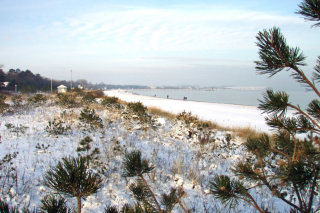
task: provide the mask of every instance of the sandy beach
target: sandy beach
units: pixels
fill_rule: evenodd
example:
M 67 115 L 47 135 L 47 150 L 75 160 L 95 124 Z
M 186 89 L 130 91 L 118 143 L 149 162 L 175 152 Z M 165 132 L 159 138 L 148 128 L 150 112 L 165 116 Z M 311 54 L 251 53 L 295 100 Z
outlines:
M 113 96 L 117 97 L 122 100 L 128 102 L 139 102 L 143 103 L 146 107 L 157 107 L 165 111 L 173 113 L 179 113 L 183 111 L 190 112 L 195 115 L 196 115 L 201 119 L 211 121 L 216 123 L 224 127 L 239 127 L 244 128 L 249 127 L 255 129 L 259 131 L 267 132 L 271 132 L 270 128 L 265 124 L 264 114 L 257 107 L 253 106 L 236 105 L 228 104 L 213 103 L 203 102 L 189 101 L 168 99 L 138 95 L 122 90 L 110 90 L 104 92 L 108 96 Z

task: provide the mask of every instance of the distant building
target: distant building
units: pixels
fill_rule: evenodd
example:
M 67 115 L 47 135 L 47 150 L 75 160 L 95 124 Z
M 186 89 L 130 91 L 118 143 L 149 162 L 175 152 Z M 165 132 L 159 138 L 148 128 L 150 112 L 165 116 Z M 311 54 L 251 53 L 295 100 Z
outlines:
M 58 93 L 63 93 L 67 92 L 67 87 L 63 85 L 61 85 L 57 87 L 58 91 Z

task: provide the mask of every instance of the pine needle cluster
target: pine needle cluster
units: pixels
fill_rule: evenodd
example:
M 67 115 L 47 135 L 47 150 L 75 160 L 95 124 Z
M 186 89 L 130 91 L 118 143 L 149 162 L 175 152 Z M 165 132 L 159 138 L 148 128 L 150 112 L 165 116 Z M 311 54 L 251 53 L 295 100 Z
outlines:
M 262 204 L 258 204 L 249 191 L 260 186 L 265 190 L 269 191 L 271 195 L 281 200 L 290 207 L 290 212 L 316 212 L 320 210 L 319 196 L 320 168 L 320 143 L 319 139 L 320 129 L 320 103 L 318 99 L 312 100 L 305 110 L 290 102 L 289 95 L 283 91 L 275 91 L 268 89 L 260 102 L 259 108 L 267 115 L 266 122 L 276 133 L 272 136 L 264 134 L 258 137 L 248 138 L 244 146 L 254 156 L 236 164 L 234 172 L 237 178 L 233 179 L 225 175 L 216 176 L 211 183 L 210 188 L 212 194 L 226 204 L 232 207 L 242 201 L 247 202 L 259 212 L 269 212 Z M 271 77 L 284 70 L 289 71 L 292 78 L 320 98 L 316 83 L 320 83 L 320 56 L 319 56 L 311 79 L 302 71 L 302 67 L 306 65 L 304 55 L 298 47 L 291 48 L 287 43 L 279 28 L 275 27 L 269 30 L 264 30 L 257 35 L 257 45 L 259 49 L 259 56 L 260 60 L 255 62 L 257 73 Z M 320 26 L 320 0 L 304 0 L 299 6 L 297 13 L 303 15 L 306 20 L 317 22 L 314 26 Z M 295 116 L 288 116 L 287 110 L 295 110 Z
M 129 189 L 133 194 L 138 203 L 135 207 L 130 207 L 128 212 L 157 212 L 161 213 L 168 212 L 172 212 L 173 209 L 178 203 L 185 213 L 189 211 L 185 208 L 180 201 L 184 197 L 185 193 L 182 188 L 172 188 L 168 194 L 162 194 L 161 198 L 161 202 L 159 202 L 144 176 L 146 174 L 152 172 L 154 168 L 146 159 L 141 159 L 141 151 L 133 151 L 126 154 L 123 163 L 123 170 L 124 168 L 123 177 L 136 177 L 136 182 L 129 185 Z

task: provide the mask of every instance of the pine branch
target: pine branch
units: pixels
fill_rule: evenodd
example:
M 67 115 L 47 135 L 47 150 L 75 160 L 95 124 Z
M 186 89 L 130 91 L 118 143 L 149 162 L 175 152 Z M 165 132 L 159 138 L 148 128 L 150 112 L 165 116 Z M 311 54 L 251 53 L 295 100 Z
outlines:
M 319 84 L 320 80 L 320 56 L 318 56 L 317 63 L 314 68 L 315 72 L 313 72 L 313 79 L 317 81 Z
M 304 0 L 299 6 L 300 10 L 299 10 L 295 13 L 303 15 L 305 18 L 305 20 L 318 22 L 312 26 L 320 26 L 320 1 L 318 0 Z
M 284 92 L 274 92 L 274 91 L 270 89 L 269 88 L 263 96 L 263 100 L 259 100 L 260 104 L 259 104 L 258 108 L 264 112 L 262 113 L 274 113 L 279 114 L 282 116 L 286 113 L 288 105 L 289 105 L 289 96 Z
M 259 32 L 256 37 L 258 41 L 256 44 L 260 48 L 258 53 L 261 61 L 255 61 L 256 65 L 256 70 L 258 74 L 267 74 L 271 77 L 286 68 L 293 71 L 291 75 L 295 80 L 304 85 L 311 88 L 320 98 L 320 93 L 313 83 L 306 77 L 303 71 L 299 69 L 299 66 L 305 66 L 305 58 L 303 54 L 298 47 L 290 48 L 286 43 L 285 39 L 281 33 L 279 28 L 274 27 L 268 31 Z

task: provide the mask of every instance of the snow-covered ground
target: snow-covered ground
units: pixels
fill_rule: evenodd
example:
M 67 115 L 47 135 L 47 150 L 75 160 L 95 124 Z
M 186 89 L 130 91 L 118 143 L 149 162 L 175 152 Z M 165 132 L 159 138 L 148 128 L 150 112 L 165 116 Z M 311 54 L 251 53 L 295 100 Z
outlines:
M 147 106 L 157 107 L 165 111 L 173 113 L 179 113 L 183 111 L 190 112 L 195 115 L 197 115 L 200 119 L 205 120 L 212 121 L 222 126 L 227 127 L 241 127 L 245 128 L 249 127 L 261 131 L 266 132 L 270 132 L 270 128 L 265 124 L 265 115 L 262 114 L 261 110 L 254 106 L 235 105 L 227 104 L 213 103 L 190 101 L 179 100 L 165 99 L 161 98 L 138 95 L 122 90 L 109 90 L 104 93 L 109 96 L 113 96 L 117 97 L 122 100 L 129 102 L 140 102 Z
M 107 169 L 100 174 L 103 178 L 103 186 L 98 193 L 88 197 L 83 203 L 83 213 L 90 213 L 102 212 L 105 206 L 111 204 L 119 207 L 126 203 L 134 203 L 135 201 L 128 187 L 129 183 L 134 179 L 122 177 L 122 162 L 125 151 L 140 150 L 143 157 L 149 160 L 155 167 L 154 171 L 146 177 L 157 197 L 160 198 L 162 193 L 167 193 L 171 187 L 183 187 L 186 193 L 182 203 L 192 212 L 255 212 L 253 208 L 242 202 L 237 208 L 230 210 L 212 195 L 209 192 L 209 182 L 215 175 L 223 174 L 232 176 L 231 168 L 248 155 L 241 145 L 243 139 L 232 136 L 232 140 L 228 142 L 227 136 L 233 133 L 216 130 L 206 134 L 210 135 L 208 143 L 201 144 L 198 135 L 188 136 L 188 132 L 192 127 L 181 121 L 168 119 L 154 116 L 156 127 L 145 129 L 138 121 L 123 113 L 124 109 L 116 111 L 97 106 L 96 111 L 103 122 L 104 127 L 93 131 L 83 127 L 79 119 L 81 108 L 66 109 L 57 105 L 48 103 L 41 106 L 24 109 L 15 109 L 16 112 L 2 115 L 0 122 L 0 161 L 7 154 L 17 152 L 17 157 L 12 160 L 12 165 L 16 170 L 17 179 L 13 183 L 9 193 L 5 193 L 6 188 L 2 184 L 4 179 L 0 178 L 1 183 L 0 196 L 11 204 L 21 207 L 26 206 L 30 208 L 39 206 L 41 198 L 50 193 L 50 189 L 44 186 L 43 176 L 50 167 L 55 166 L 62 157 L 79 155 L 76 151 L 80 140 L 89 135 L 93 140 L 92 149 L 96 148 L 100 150 L 99 160 Z M 222 124 L 231 125 L 253 126 L 264 129 L 263 118 L 258 110 L 253 107 L 202 103 L 151 98 L 116 92 L 105 92 L 109 95 L 117 96 L 126 101 L 140 101 L 149 106 L 155 106 L 171 112 L 191 111 L 204 119 L 216 121 L 222 120 Z M 254 197 L 272 212 L 287 212 L 287 206 L 277 199 L 272 198 L 263 190 L 250 190 Z M 55 118 L 60 119 L 71 126 L 72 131 L 62 135 L 50 135 L 45 129 L 49 122 Z M 69 206 L 75 206 L 75 200 L 69 198 Z M 9 124 L 15 127 L 26 127 L 21 129 L 8 128 Z M 179 207 L 175 207 L 174 212 L 183 212 Z

